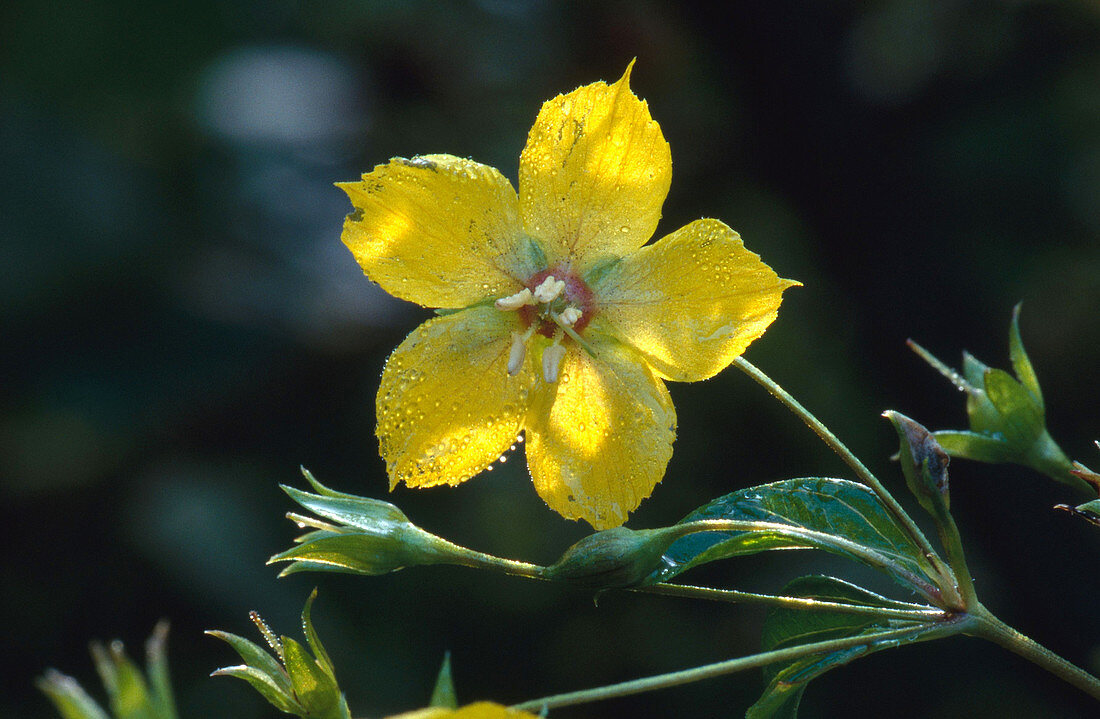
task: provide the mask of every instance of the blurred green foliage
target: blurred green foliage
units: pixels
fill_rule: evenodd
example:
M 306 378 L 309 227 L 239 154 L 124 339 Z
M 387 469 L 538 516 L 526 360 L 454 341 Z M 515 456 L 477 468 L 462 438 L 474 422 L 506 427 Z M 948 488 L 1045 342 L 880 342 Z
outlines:
M 1100 314 L 1100 13 L 1093 2 L 942 0 L 556 3 L 530 1 L 269 3 L 12 0 L 0 10 L 0 334 L 0 493 L 10 526 L 0 598 L 7 619 L 1 715 L 40 719 L 53 712 L 31 681 L 47 666 L 79 667 L 89 636 L 139 637 L 162 615 L 175 623 L 173 662 L 182 717 L 270 717 L 250 689 L 207 680 L 225 650 L 200 635 L 210 625 L 244 632 L 246 611 L 262 606 L 274 625 L 292 624 L 313 577 L 279 579 L 262 563 L 290 538 L 279 489 L 304 463 L 340 490 L 383 497 L 386 483 L 373 432 L 374 393 L 385 356 L 418 321 L 419 312 L 370 287 L 338 239 L 346 202 L 332 186 L 396 155 L 445 152 L 511 168 L 541 101 L 595 79 L 614 79 L 637 56 L 632 86 L 647 102 L 673 148 L 674 177 L 659 235 L 703 215 L 724 219 L 780 273 L 802 281 L 750 358 L 812 408 L 874 468 L 884 468 L 896 442 L 876 415 L 892 406 L 930 426 L 960 426 L 962 412 L 902 342 L 913 335 L 938 355 L 961 347 L 1003 365 L 1003 318 L 1016 301 L 1026 301 L 1023 334 L 1043 382 L 1047 426 L 1069 456 L 1082 456 L 1100 434 Z M 458 698 L 511 701 L 749 653 L 759 646 L 759 613 L 663 598 L 609 595 L 597 609 L 584 592 L 441 566 L 380 578 L 326 577 L 326 613 L 317 619 L 352 705 L 377 716 L 423 704 L 444 649 L 454 652 Z M 1048 508 L 1073 497 L 1019 468 L 967 464 L 952 475 L 952 503 L 986 602 L 1004 619 L 1081 664 L 1100 664 L 1095 574 L 1080 571 L 1096 547 L 1095 527 Z M 681 428 L 668 476 L 631 524 L 661 527 L 717 496 L 761 482 L 844 470 L 784 409 L 733 372 L 703 384 L 673 386 Z M 875 715 L 895 692 L 912 700 L 889 705 L 894 716 L 1091 716 L 1092 703 L 991 647 L 965 642 L 884 654 L 835 672 L 809 690 L 804 716 Z M 410 519 L 468 547 L 544 564 L 586 531 L 547 511 L 511 462 L 461 488 L 393 493 Z M 759 696 L 760 678 L 747 676 L 564 712 L 562 716 L 720 715 Z M 775 591 L 808 567 L 759 557 L 710 578 L 736 588 Z

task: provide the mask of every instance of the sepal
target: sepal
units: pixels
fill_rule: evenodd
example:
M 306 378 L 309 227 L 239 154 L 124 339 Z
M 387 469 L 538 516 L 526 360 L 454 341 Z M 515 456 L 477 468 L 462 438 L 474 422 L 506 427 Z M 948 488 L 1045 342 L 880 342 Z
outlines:
M 936 438 L 949 455 L 989 463 L 1011 463 L 1029 467 L 1058 481 L 1083 489 L 1085 484 L 1074 472 L 1074 465 L 1049 434 L 1045 422 L 1045 406 L 1041 388 L 1020 336 L 1019 323 L 1020 304 L 1014 308 L 1010 331 L 1009 351 L 1015 377 L 1004 370 L 989 367 L 967 353 L 963 357 L 963 370 L 961 374 L 947 366 L 913 341 L 909 342 L 910 347 L 967 395 L 966 405 L 969 421 L 969 431 L 948 430 L 935 433 Z
M 338 492 L 325 487 L 303 468 L 303 474 L 317 493 L 310 493 L 285 486 L 281 487 L 294 501 L 322 519 L 291 513 L 286 515 L 303 528 L 309 527 L 314 530 L 297 537 L 295 546 L 270 558 L 267 563 L 291 562 L 280 573 L 280 577 L 303 571 L 331 571 L 367 575 L 386 574 L 409 566 L 439 564 L 475 565 L 480 555 L 430 533 L 413 524 L 397 507 L 384 501 Z
M 97 642 L 91 645 L 91 651 L 98 673 L 107 692 L 110 714 L 85 692 L 76 680 L 55 670 L 48 670 L 36 681 L 37 687 L 47 696 L 64 719 L 178 719 L 169 681 L 165 648 L 168 629 L 167 622 L 161 621 L 156 627 L 146 644 L 146 671 L 144 675 L 134 662 L 128 657 L 121 642 L 116 640 L 106 645 Z
M 247 682 L 270 703 L 281 711 L 307 719 L 350 719 L 350 712 L 335 677 L 334 667 L 312 624 L 311 608 L 317 593 L 314 589 L 305 605 L 302 615 L 302 624 L 306 639 L 307 647 L 292 638 L 284 636 L 277 638 L 255 611 L 250 615 L 271 648 L 272 654 L 245 638 L 222 631 L 207 631 L 208 635 L 224 640 L 238 652 L 244 664 L 217 669 L 212 675 L 237 677 Z

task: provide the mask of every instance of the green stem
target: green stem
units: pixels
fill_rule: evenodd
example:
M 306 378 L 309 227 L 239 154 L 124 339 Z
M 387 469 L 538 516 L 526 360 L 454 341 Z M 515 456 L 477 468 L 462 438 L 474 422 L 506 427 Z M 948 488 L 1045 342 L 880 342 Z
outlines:
M 973 624 L 965 633 L 989 640 L 1043 668 L 1100 701 L 1100 679 L 1064 659 L 998 619 L 990 613 L 979 603 L 972 610 Z
M 948 562 L 956 579 L 963 607 L 979 606 L 971 574 L 965 556 L 960 535 L 956 524 L 952 516 L 945 506 L 941 504 L 937 507 L 936 516 L 936 524 L 941 543 L 944 547 Z
M 545 579 L 542 573 L 546 568 L 540 565 L 503 558 L 454 545 L 456 549 L 460 550 L 461 564 L 469 567 L 491 569 L 512 575 L 535 579 Z
M 544 711 L 554 708 L 610 699 L 689 683 L 780 662 L 787 662 L 807 656 L 827 653 L 859 646 L 870 645 L 880 641 L 896 640 L 925 631 L 934 625 L 929 623 L 854 637 L 812 643 L 738 658 L 693 668 L 580 691 L 554 695 L 517 704 L 510 708 L 528 711 Z
M 828 550 L 854 557 L 873 567 L 887 572 L 896 576 L 933 603 L 941 602 L 943 598 L 939 588 L 927 579 L 912 572 L 898 564 L 889 557 L 867 547 L 840 536 L 779 523 L 736 520 L 699 520 L 676 525 L 677 529 L 685 530 L 685 534 L 691 531 L 736 531 L 741 532 L 766 531 L 806 542 L 808 546 Z
M 759 384 L 795 414 L 847 463 L 861 481 L 872 489 L 902 526 L 905 531 L 930 560 L 937 556 L 928 539 L 896 500 L 870 471 L 820 420 L 773 380 L 743 357 L 738 357 L 734 362 L 742 371 Z
M 670 583 L 661 583 L 653 585 L 630 589 L 633 592 L 735 603 L 753 603 L 799 610 L 816 611 L 826 611 L 860 615 L 878 616 L 884 619 L 918 621 L 923 622 L 944 620 L 948 617 L 943 611 L 932 607 L 917 609 L 922 605 L 911 605 L 915 609 L 887 608 L 818 600 L 809 598 L 771 595 Z

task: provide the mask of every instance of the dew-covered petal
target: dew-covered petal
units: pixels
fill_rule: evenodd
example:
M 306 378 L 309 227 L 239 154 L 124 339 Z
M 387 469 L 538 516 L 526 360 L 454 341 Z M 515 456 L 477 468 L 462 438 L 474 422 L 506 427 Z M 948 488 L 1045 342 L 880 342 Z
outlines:
M 568 262 L 581 272 L 607 256 L 620 256 L 644 244 L 654 233 L 671 180 L 671 153 L 658 124 L 652 120 L 646 102 L 637 98 L 629 88 L 630 67 L 619 81 L 609 86 L 601 81 L 549 100 L 542 106 L 520 158 L 519 179 L 521 213 L 526 231 L 543 242 L 551 262 Z
M 411 159 L 396 158 L 364 175 L 361 181 L 337 184 L 347 193 L 355 209 L 345 220 L 342 238 L 369 278 L 393 295 L 428 307 L 450 308 L 464 307 L 484 298 L 513 294 L 534 271 L 531 243 L 522 233 L 516 193 L 508 180 L 496 168 L 448 155 L 430 155 Z
M 480 306 L 427 321 L 411 333 L 386 361 L 377 398 L 377 433 L 382 457 L 386 460 L 391 488 L 404 481 L 411 488 L 460 483 L 484 470 L 514 442 L 522 424 L 534 378 L 529 357 L 516 376 L 509 376 L 507 367 L 511 345 L 511 331 L 519 327 L 518 315 Z
M 389 719 L 537 719 L 536 715 L 506 707 L 497 703 L 487 702 L 477 702 L 457 709 L 441 707 L 426 708 L 389 717 Z
M 718 220 L 702 218 L 623 259 L 603 272 L 594 282 L 602 327 L 643 354 L 664 378 L 679 381 L 696 381 L 711 377 L 726 367 L 763 333 L 776 317 L 784 289 L 801 283 L 782 279 L 754 253 L 745 248 L 738 234 Z
M 526 423 L 527 461 L 537 491 L 550 507 L 566 518 L 587 520 L 596 530 L 619 526 L 660 481 L 671 456 L 676 424 L 675 410 L 664 382 L 653 374 L 644 361 L 626 346 L 590 332 L 587 338 L 598 352 L 598 360 L 573 345 L 566 354 L 557 383 L 540 383 L 534 392 Z

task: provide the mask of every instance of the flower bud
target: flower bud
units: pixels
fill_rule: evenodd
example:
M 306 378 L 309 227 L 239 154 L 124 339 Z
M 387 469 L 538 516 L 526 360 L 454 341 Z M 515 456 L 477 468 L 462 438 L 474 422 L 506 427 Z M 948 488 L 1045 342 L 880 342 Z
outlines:
M 618 527 L 592 534 L 580 540 L 564 552 L 557 562 L 543 570 L 542 575 L 547 579 L 564 581 L 584 587 L 604 589 L 629 587 L 641 584 L 661 565 L 662 555 L 682 532 L 676 527 L 651 530 L 631 530 L 624 527 Z
M 949 508 L 949 495 L 947 467 L 950 459 L 933 434 L 917 422 L 893 410 L 882 413 L 894 426 L 902 443 L 898 455 L 908 487 L 925 509 L 934 515 L 938 515 L 940 507 L 945 510 Z

